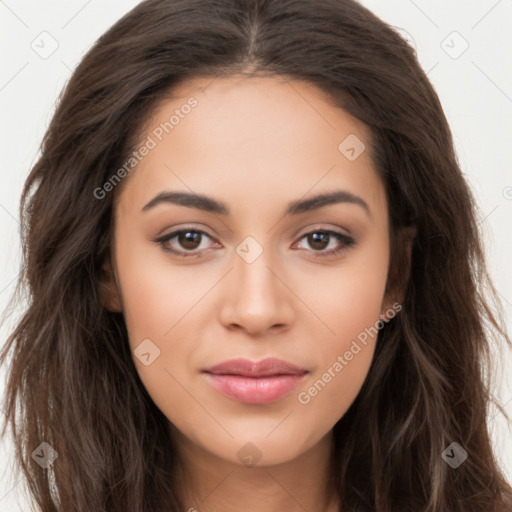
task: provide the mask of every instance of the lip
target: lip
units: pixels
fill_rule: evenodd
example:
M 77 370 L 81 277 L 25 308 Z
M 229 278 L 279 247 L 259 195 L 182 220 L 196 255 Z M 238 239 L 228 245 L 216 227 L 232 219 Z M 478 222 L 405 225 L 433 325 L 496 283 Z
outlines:
M 308 372 L 308 370 L 288 362 L 274 358 L 267 358 L 258 362 L 253 362 L 247 359 L 239 358 L 226 361 L 209 368 L 203 370 L 210 385 L 226 396 L 240 402 L 247 404 L 266 404 L 275 402 L 283 398 L 295 388 Z

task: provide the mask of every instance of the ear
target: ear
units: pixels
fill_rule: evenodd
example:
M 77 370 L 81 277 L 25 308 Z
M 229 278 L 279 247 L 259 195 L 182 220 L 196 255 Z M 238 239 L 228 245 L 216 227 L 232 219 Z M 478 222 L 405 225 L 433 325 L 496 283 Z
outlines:
M 108 310 L 114 312 L 122 312 L 122 308 L 120 294 L 115 275 L 111 263 L 110 258 L 107 258 L 102 266 L 102 273 L 99 285 L 99 292 L 103 306 Z
M 391 248 L 391 258 L 386 289 L 381 312 L 381 319 L 385 319 L 385 312 L 391 308 L 395 303 L 402 304 L 405 297 L 405 293 L 409 279 L 412 260 L 412 247 L 417 231 L 415 226 L 407 226 L 399 229 L 395 238 L 395 242 Z

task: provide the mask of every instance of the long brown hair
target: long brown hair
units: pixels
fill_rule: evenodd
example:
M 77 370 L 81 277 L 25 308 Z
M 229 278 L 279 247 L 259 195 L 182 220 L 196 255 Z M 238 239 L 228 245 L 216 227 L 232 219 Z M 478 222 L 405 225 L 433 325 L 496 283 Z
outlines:
M 411 267 L 400 314 L 381 329 L 370 371 L 356 400 L 335 426 L 331 476 L 344 511 L 501 512 L 512 509 L 512 492 L 493 453 L 486 419 L 491 398 L 490 387 L 492 339 L 510 341 L 504 328 L 497 296 L 487 273 L 477 223 L 478 210 L 457 162 L 450 130 L 437 96 L 409 45 L 391 28 L 353 0 L 145 0 L 109 29 L 90 49 L 67 84 L 41 146 L 42 154 L 27 178 L 20 205 L 23 258 L 20 278 L 12 302 L 28 297 L 27 307 L 0 354 L 3 365 L 11 352 L 3 433 L 12 426 L 17 462 L 41 511 L 141 512 L 186 509 L 172 483 L 178 465 L 166 418 L 152 401 L 138 377 L 129 348 L 123 316 L 102 307 L 102 265 L 110 253 L 114 194 L 94 195 L 125 162 L 152 111 L 177 83 L 192 77 L 258 73 L 308 81 L 329 94 L 335 104 L 365 123 L 371 130 L 374 165 L 386 184 L 393 249 L 388 284 L 394 286 L 404 262 L 396 234 L 403 225 L 416 228 Z M 44 440 L 59 454 L 55 462 L 44 469 L 30 455 Z M 469 454 L 466 460 L 454 470 L 441 455 L 455 441 Z

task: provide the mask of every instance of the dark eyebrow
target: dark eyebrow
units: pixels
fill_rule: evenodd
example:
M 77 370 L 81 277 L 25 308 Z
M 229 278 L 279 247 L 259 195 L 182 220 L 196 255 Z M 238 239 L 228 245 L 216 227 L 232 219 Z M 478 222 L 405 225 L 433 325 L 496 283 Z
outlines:
M 360 197 L 350 192 L 343 190 L 338 190 L 332 192 L 319 194 L 308 199 L 295 201 L 290 203 L 286 212 L 286 215 L 293 215 L 316 209 L 333 204 L 342 203 L 348 203 L 357 205 L 362 207 L 368 215 L 371 217 L 370 209 L 367 203 Z
M 164 191 L 156 196 L 143 207 L 142 212 L 150 209 L 161 203 L 165 203 L 165 202 L 197 209 L 222 215 L 230 215 L 229 208 L 224 204 L 212 198 L 198 194 L 186 192 L 172 192 Z
M 146 211 L 162 203 L 169 203 L 184 206 L 222 215 L 230 216 L 230 209 L 224 203 L 209 197 L 203 195 L 187 192 L 176 192 L 164 191 L 156 196 L 143 207 L 141 211 Z M 310 198 L 294 201 L 288 204 L 285 215 L 294 215 L 321 208 L 332 204 L 343 203 L 349 203 L 361 206 L 371 218 L 369 206 L 362 198 L 350 192 L 343 190 L 338 190 L 332 192 L 319 194 Z

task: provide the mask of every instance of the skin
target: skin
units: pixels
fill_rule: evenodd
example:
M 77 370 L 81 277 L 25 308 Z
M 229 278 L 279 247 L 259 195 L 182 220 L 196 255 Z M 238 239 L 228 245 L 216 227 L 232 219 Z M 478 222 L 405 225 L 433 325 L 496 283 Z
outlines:
M 390 249 L 387 202 L 384 185 L 369 159 L 370 136 L 366 126 L 331 104 L 322 91 L 305 82 L 268 78 L 233 77 L 214 80 L 203 78 L 186 82 L 172 90 L 172 98 L 160 103 L 141 138 L 142 142 L 193 95 L 199 104 L 145 156 L 116 192 L 112 269 L 105 306 L 124 313 L 132 352 L 147 338 L 161 351 L 148 367 L 134 356 L 137 372 L 152 398 L 167 418 L 178 444 L 184 471 L 180 486 L 186 506 L 199 511 L 314 511 L 337 510 L 326 484 L 333 425 L 342 417 L 356 397 L 366 377 L 374 351 L 376 337 L 369 337 L 366 345 L 308 404 L 299 403 L 298 394 L 309 389 L 365 329 L 375 324 L 397 299 L 385 295 Z M 310 371 L 300 385 L 280 401 L 266 405 L 245 405 L 223 395 L 208 384 L 201 369 L 235 357 L 257 360 L 276 356 Z M 232 214 L 228 216 L 164 202 L 142 212 L 142 208 L 162 191 L 196 192 L 225 202 Z M 356 203 L 337 203 L 296 215 L 283 215 L 289 202 L 340 189 L 346 190 L 366 201 L 370 213 Z M 181 258 L 168 253 L 152 239 L 181 228 L 192 228 L 208 233 L 189 246 L 177 237 L 166 245 L 200 256 Z M 328 229 L 353 237 L 356 243 L 339 254 L 321 257 L 323 252 L 342 246 L 333 235 L 323 248 L 305 235 Z M 367 147 L 355 161 L 349 161 L 337 147 L 350 134 L 355 134 Z M 250 264 L 235 251 L 247 236 L 253 237 L 263 252 Z M 242 448 L 259 461 L 251 467 L 237 454 Z

